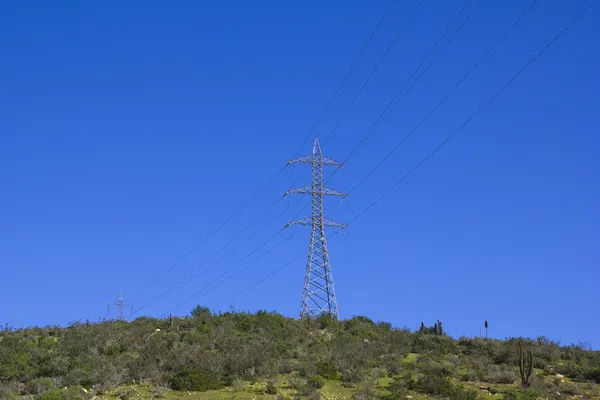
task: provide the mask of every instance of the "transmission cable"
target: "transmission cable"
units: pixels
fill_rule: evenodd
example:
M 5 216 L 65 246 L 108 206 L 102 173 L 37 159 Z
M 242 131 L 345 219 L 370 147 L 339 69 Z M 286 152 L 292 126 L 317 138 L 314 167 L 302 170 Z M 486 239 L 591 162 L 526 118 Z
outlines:
M 384 164 L 413 133 L 426 122 L 429 118 L 440 106 L 446 102 L 451 95 L 455 92 L 458 87 L 462 85 L 471 74 L 487 57 L 524 17 L 529 11 L 539 0 L 534 0 L 503 34 L 469 70 L 455 85 L 425 116 L 398 144 L 372 169 L 355 185 L 350 190 L 347 194 L 350 194 L 366 181 L 372 174 Z
M 179 280 L 169 288 L 150 301 L 132 311 L 128 316 L 129 317 L 135 314 L 169 295 L 197 278 L 205 273 L 211 268 L 218 264 L 227 257 L 246 244 L 275 221 L 285 214 L 288 210 L 286 210 L 271 220 L 265 225 L 255 232 L 244 241 L 224 255 L 212 264 L 208 266 L 198 273 L 194 275 L 193 272 L 206 264 L 212 256 L 204 262 L 198 265 L 185 276 Z M 284 230 L 280 229 L 254 250 L 235 265 L 238 265 L 252 255 L 265 246 Z M 295 218 L 311 203 L 307 202 L 298 213 Z M 212 255 L 218 254 L 217 253 L 226 246 L 224 246 Z M 301 203 L 300 199 L 297 203 Z
M 471 68 L 463 77 L 434 107 L 417 126 L 404 137 L 384 158 L 347 193 L 347 195 L 351 194 L 379 168 L 383 165 L 400 146 L 438 109 L 471 74 L 481 63 L 513 29 L 539 0 L 534 0 L 517 19 L 505 32 Z M 384 111 L 385 112 L 410 81 L 433 52 L 450 29 L 462 14 L 472 0 L 468 0 L 428 53 L 397 94 L 388 105 Z M 472 11 L 450 38 L 429 65 L 430 66 L 467 22 L 483 1 L 482 0 Z M 329 181 L 335 173 L 334 171 L 325 183 Z M 345 198 L 341 198 L 337 203 L 341 202 Z
M 326 140 L 330 138 L 335 129 L 341 122 L 356 100 L 369 81 L 399 38 L 406 27 L 414 15 L 422 1 L 419 1 L 410 14 L 408 18 L 402 26 L 392 42 L 375 67 L 371 72 L 369 76 L 351 103 L 346 109 L 346 111 L 338 121 L 335 128 L 331 131 Z M 432 48 L 426 57 L 417 68 L 413 74 L 405 84 L 406 85 L 438 45 L 449 30 L 455 23 L 471 2 L 473 0 L 467 0 L 467 1 L 451 23 L 446 29 Z M 463 23 L 454 34 L 446 45 L 446 46 L 462 28 L 466 22 L 481 4 L 484 1 L 482 0 L 474 9 Z M 171 293 L 178 288 L 169 290 L 167 294 Z M 333 176 L 330 176 L 327 182 Z M 195 278 L 191 278 L 188 282 Z M 272 238 L 276 236 L 275 234 Z
M 384 53 L 366 80 L 362 85 L 359 90 L 341 116 L 323 143 L 323 147 L 328 140 L 337 129 L 352 107 L 358 98 L 378 69 L 384 60 L 401 36 L 409 22 L 411 21 L 414 15 L 421 4 L 423 0 L 419 0 L 415 7 L 412 10 L 404 24 L 400 28 L 393 40 Z
M 350 220 L 349 225 L 354 222 L 363 215 L 370 209 L 376 205 L 421 166 L 431 158 L 435 154 L 462 129 L 478 115 L 527 69 L 532 64 L 541 56 L 575 23 L 598 1 L 594 0 L 582 11 L 548 43 L 531 59 L 504 85 L 497 91 L 481 106 L 454 131 L 448 136 L 425 157 L 396 182 L 386 191 Z M 220 309 L 225 304 L 246 293 L 285 269 L 307 253 L 304 252 L 294 259 L 273 272 L 243 291 L 237 294 L 219 306 Z M 337 231 L 329 237 L 333 237 L 341 231 Z
M 163 272 L 157 277 L 132 295 L 128 297 L 127 301 L 131 300 L 159 281 L 179 265 L 204 244 L 211 239 L 228 223 L 234 218 L 249 204 L 278 178 L 286 167 L 282 167 L 270 180 L 249 198 L 217 228 L 190 251 L 170 267 Z M 297 156 L 306 142 L 312 135 L 318 125 L 352 72 L 376 33 L 379 29 L 383 21 L 388 14 L 394 2 L 390 2 L 376 26 L 365 43 L 341 82 L 335 91 L 317 120 L 313 125 L 309 132 L 305 137 L 296 151 L 293 157 Z
M 344 161 L 347 162 L 368 139 L 373 133 L 390 114 L 397 105 L 401 102 L 420 79 L 429 69 L 446 48 L 451 44 L 453 40 L 458 34 L 485 0 L 481 0 L 473 9 L 436 54 L 430 61 L 416 78 L 404 92 L 404 90 L 412 79 L 417 73 L 442 40 L 445 35 L 458 19 L 469 3 L 466 4 L 446 30 L 441 36 L 404 84 L 398 91 L 382 112 L 371 126 L 359 140 Z M 398 98 L 401 94 L 402 96 Z

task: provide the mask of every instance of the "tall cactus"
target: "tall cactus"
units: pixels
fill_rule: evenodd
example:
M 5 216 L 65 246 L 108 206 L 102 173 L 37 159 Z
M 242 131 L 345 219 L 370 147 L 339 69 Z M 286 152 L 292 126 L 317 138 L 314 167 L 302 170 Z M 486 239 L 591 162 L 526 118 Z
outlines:
M 531 379 L 533 368 L 533 350 L 530 350 L 526 357 L 523 347 L 523 343 L 521 339 L 519 342 L 519 365 L 522 387 L 527 389 L 531 383 Z

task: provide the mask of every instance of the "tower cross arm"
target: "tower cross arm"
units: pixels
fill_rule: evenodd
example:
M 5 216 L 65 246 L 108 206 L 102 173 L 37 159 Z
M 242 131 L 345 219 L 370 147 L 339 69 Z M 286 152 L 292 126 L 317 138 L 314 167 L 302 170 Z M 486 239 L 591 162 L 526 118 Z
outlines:
M 323 155 L 319 158 L 315 158 L 315 156 L 305 156 L 301 157 L 293 158 L 288 162 L 288 166 L 294 163 L 307 164 L 320 163 L 325 166 L 336 166 L 340 167 L 344 165 L 345 162 L 340 162 Z
M 290 189 L 283 195 L 285 196 L 288 194 L 310 194 L 317 193 L 321 194 L 325 196 L 333 196 L 346 197 L 347 193 L 340 192 L 334 189 L 324 186 L 321 191 L 315 192 L 313 185 L 294 189 Z
M 292 225 L 300 225 L 311 226 L 313 223 L 313 218 L 311 217 L 307 217 L 298 220 L 294 220 L 290 222 L 286 225 L 286 228 Z M 324 217 L 323 220 L 323 226 L 326 227 L 331 227 L 343 229 L 347 226 L 346 225 L 329 219 Z
M 313 156 L 303 156 L 305 157 L 301 157 L 293 158 L 289 161 L 287 165 L 289 166 L 289 165 L 294 163 L 307 164 L 312 164 L 313 160 Z
M 323 165 L 326 165 L 337 166 L 341 167 L 346 162 L 340 162 L 332 159 L 326 156 L 322 156 L 322 161 Z

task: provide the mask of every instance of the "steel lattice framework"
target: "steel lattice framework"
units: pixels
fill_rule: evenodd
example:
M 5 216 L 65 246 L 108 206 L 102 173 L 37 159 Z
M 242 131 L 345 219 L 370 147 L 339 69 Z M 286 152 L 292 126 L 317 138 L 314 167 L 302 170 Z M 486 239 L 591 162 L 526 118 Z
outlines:
M 301 305 L 301 317 L 315 317 L 327 313 L 339 319 L 339 314 L 325 233 L 325 227 L 336 227 L 342 229 L 344 225 L 324 217 L 324 196 L 338 196 L 345 197 L 345 194 L 324 186 L 323 181 L 323 166 L 339 166 L 343 164 L 327 157 L 322 154 L 318 139 L 315 139 L 312 156 L 293 158 L 290 163 L 310 164 L 312 168 L 312 185 L 302 188 L 292 189 L 285 193 L 310 194 L 312 197 L 312 217 L 291 221 L 288 226 L 293 224 L 308 225 L 312 227 L 305 274 Z

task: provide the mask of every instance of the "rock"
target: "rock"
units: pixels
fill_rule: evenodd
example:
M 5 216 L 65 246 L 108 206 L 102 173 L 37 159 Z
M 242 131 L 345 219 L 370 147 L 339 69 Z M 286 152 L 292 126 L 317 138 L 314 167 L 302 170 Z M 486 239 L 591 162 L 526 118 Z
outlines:
M 561 374 L 556 374 L 556 377 L 559 378 L 564 378 L 565 376 Z
M 157 327 L 156 332 L 160 332 L 162 330 L 158 328 Z
M 414 397 L 410 395 L 408 395 L 407 394 L 406 399 L 411 399 Z

